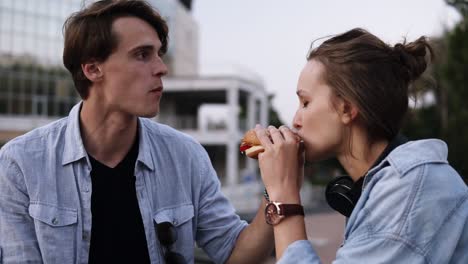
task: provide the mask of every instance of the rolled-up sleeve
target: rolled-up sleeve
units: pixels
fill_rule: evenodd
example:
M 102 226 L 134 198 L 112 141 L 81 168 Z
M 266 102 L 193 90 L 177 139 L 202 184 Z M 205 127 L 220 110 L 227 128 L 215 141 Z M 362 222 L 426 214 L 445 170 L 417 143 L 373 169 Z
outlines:
M 289 245 L 284 252 L 282 256 L 278 261 L 277 264 L 300 264 L 305 263 L 310 264 L 321 263 L 320 259 L 314 250 L 309 240 L 298 240 Z
M 42 260 L 34 229 L 34 223 L 28 212 L 29 199 L 23 177 L 18 167 L 14 161 L 6 155 L 3 149 L 0 153 L 0 251 L 0 263 L 40 263 Z
M 211 165 L 208 157 L 205 152 L 205 160 L 201 168 L 201 180 L 200 201 L 198 217 L 197 238 L 197 243 L 210 257 L 216 263 L 224 263 L 230 255 L 234 247 L 240 233 L 248 224 L 244 221 L 240 220 L 239 216 L 235 214 L 235 209 L 226 197 L 222 194 L 219 181 L 214 170 Z

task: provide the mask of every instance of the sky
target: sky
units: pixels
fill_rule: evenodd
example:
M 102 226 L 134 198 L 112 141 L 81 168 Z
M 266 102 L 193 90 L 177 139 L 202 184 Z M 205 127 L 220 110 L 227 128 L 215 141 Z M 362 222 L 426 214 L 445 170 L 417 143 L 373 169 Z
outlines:
M 204 75 L 231 73 L 247 74 L 263 81 L 265 87 L 268 92 L 276 95 L 273 104 L 284 124 L 290 125 L 298 104 L 295 92 L 299 74 L 306 62 L 306 55 L 312 41 L 321 37 L 342 33 L 355 27 L 360 27 L 368 30 L 386 42 L 393 45 L 405 39 L 412 41 L 422 35 L 430 37 L 440 36 L 444 30 L 452 28 L 461 17 L 452 7 L 446 5 L 443 0 L 313 0 L 292 0 L 288 1 L 272 0 L 193 0 L 193 15 L 199 26 L 200 73 Z

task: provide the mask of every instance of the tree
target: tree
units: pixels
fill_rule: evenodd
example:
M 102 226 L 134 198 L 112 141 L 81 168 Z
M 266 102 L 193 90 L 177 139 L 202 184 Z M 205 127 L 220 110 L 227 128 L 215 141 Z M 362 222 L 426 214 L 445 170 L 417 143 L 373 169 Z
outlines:
M 464 181 L 468 183 L 468 155 L 466 155 L 468 148 L 468 104 L 465 102 L 468 97 L 468 91 L 465 87 L 468 82 L 468 0 L 447 0 L 447 4 L 451 5 L 459 11 L 462 16 L 462 20 L 450 31 L 445 32 L 441 37 L 433 42 L 436 53 L 437 59 L 434 64 L 429 70 L 436 80 L 436 85 L 430 88 L 431 92 L 435 95 L 435 104 L 433 105 L 413 110 L 411 114 L 412 120 L 404 127 L 404 132 L 410 136 L 421 137 L 435 137 L 444 139 L 447 143 L 449 148 L 449 162 L 462 176 Z

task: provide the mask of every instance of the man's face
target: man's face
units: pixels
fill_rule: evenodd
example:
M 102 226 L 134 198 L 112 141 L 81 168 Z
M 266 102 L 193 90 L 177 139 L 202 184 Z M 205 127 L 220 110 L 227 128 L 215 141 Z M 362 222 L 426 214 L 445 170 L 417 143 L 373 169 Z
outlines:
M 103 78 L 99 85 L 90 88 L 99 90 L 95 91 L 104 107 L 109 112 L 119 112 L 135 116 L 146 117 L 154 117 L 159 111 L 159 106 L 163 88 L 161 77 L 167 73 L 167 68 L 160 56 L 161 42 L 156 31 L 145 21 L 135 17 L 123 17 L 115 20 L 112 28 L 114 33 L 117 37 L 117 48 L 105 61 L 99 64 Z

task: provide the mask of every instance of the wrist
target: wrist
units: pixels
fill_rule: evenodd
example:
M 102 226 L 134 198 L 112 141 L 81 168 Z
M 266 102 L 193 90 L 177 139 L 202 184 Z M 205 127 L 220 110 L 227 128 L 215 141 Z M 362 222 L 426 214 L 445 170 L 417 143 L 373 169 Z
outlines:
M 270 201 L 277 201 L 282 203 L 293 204 L 301 204 L 301 201 L 300 194 L 299 190 L 295 191 L 279 190 L 271 190 L 273 191 L 268 191 L 269 195 Z

